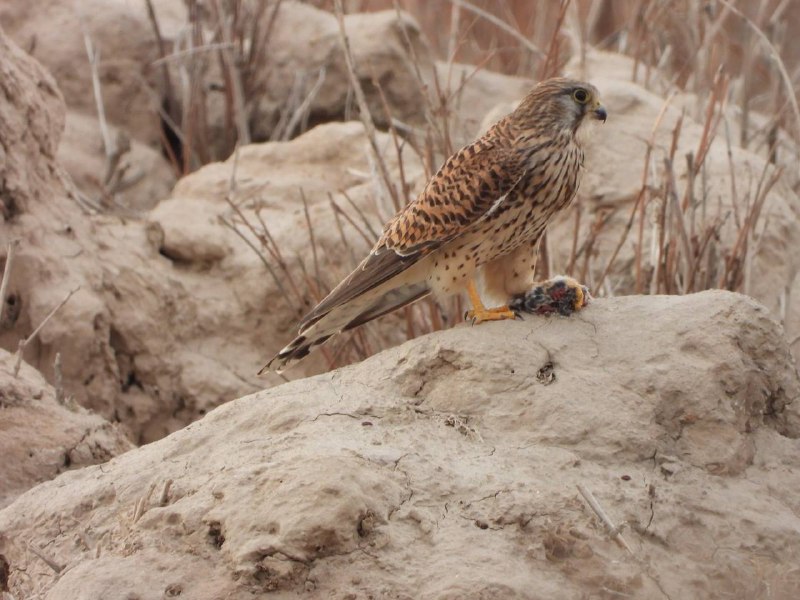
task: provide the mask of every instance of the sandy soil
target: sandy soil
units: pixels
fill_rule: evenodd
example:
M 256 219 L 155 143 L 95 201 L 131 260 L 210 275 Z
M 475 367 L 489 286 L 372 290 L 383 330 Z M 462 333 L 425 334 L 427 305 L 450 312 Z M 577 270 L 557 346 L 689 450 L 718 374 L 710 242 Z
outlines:
M 324 289 L 335 284 L 371 243 L 359 230 L 377 226 L 394 211 L 359 122 L 335 122 L 353 110 L 333 15 L 296 2 L 285 1 L 270 67 L 256 74 L 265 91 L 252 125 L 257 140 L 231 157 L 223 106 L 213 92 L 219 61 L 205 62 L 212 155 L 223 157 L 177 181 L 159 146 L 163 83 L 147 67 L 157 56 L 143 2 L 2 2 L 0 40 L 0 253 L 10 238 L 20 240 L 0 329 L 0 494 L 0 600 L 42 599 L 281 598 L 738 598 L 800 598 L 800 382 L 787 337 L 800 349 L 800 231 L 797 194 L 781 180 L 766 198 L 769 226 L 753 246 L 749 297 L 717 291 L 681 297 L 639 296 L 598 299 L 574 318 L 536 318 L 452 329 L 422 337 L 330 374 L 319 352 L 282 378 L 254 373 L 293 333 L 293 325 L 314 296 L 285 292 L 248 245 L 219 220 L 231 217 L 231 198 L 248 218 L 264 218 L 282 251 L 288 278 Z M 425 181 L 425 141 L 413 138 L 426 115 L 409 52 L 452 93 L 447 123 L 455 142 L 465 142 L 522 96 L 531 81 L 434 61 L 416 22 L 393 12 L 346 17 L 361 77 L 382 81 L 389 107 L 408 129 L 410 141 L 398 151 L 390 134 L 378 133 L 391 181 L 410 199 Z M 584 229 L 608 208 L 618 208 L 593 250 L 609 256 L 638 193 L 648 139 L 654 144 L 653 177 L 659 174 L 677 122 L 683 118 L 676 156 L 694 151 L 703 135 L 701 103 L 686 93 L 670 99 L 630 81 L 631 60 L 618 54 L 589 52 L 585 65 L 574 59 L 566 69 L 599 85 L 611 118 L 589 149 L 583 189 Z M 724 211 L 737 211 L 728 189 L 750 195 L 768 163 L 755 151 L 731 147 L 719 135 L 710 147 L 704 175 L 712 201 Z M 104 58 L 100 76 L 112 137 L 131 141 L 124 168 L 131 185 L 110 199 L 104 182 L 105 150 L 94 109 L 86 52 L 78 5 L 84 12 L 83 25 Z M 270 141 L 289 95 L 308 93 L 323 65 L 327 76 L 310 103 L 309 131 L 288 141 Z M 182 40 L 186 6 L 179 0 L 156 3 L 167 42 Z M 561 269 L 572 248 L 571 222 L 567 217 L 550 229 L 551 261 Z M 70 291 L 78 290 L 28 347 L 18 376 L 12 351 Z M 606 292 L 629 293 L 632 245 L 624 244 Z M 405 338 L 403 323 L 389 317 L 368 330 L 390 345 Z M 590 489 L 631 550 L 626 551 L 577 489 Z M 368 85 L 367 102 L 378 125 L 386 125 L 383 101 Z M 366 221 L 344 222 L 332 205 L 351 206 Z M 674 165 L 678 193 L 688 184 L 683 160 Z M 318 256 L 309 254 L 308 220 L 314 224 Z M 720 245 L 734 236 L 733 218 L 720 233 Z
M 762 307 L 743 297 L 721 291 L 681 297 L 632 297 L 597 301 L 573 319 L 545 317 L 456 329 L 414 340 L 352 367 L 283 385 L 224 405 L 182 431 L 97 466 L 69 472 L 31 490 L 0 513 L 0 551 L 12 565 L 11 592 L 24 598 L 163 598 L 248 598 L 268 591 L 273 598 L 583 598 L 794 598 L 799 590 L 800 522 L 796 492 L 800 483 L 800 382 L 779 328 Z M 578 484 L 589 489 L 622 533 L 633 554 L 616 545 L 578 492 Z M 56 574 L 30 548 L 36 548 L 61 569 Z

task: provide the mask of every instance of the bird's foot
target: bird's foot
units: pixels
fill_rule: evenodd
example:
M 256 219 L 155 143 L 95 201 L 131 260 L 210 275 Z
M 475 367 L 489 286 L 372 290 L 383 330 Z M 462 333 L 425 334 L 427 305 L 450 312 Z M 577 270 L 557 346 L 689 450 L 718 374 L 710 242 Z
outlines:
M 472 320 L 473 324 L 480 323 L 486 321 L 491 321 L 513 319 L 517 318 L 518 314 L 508 306 L 502 306 L 489 309 L 481 307 L 473 310 L 468 311 L 465 315 L 465 320 Z
M 509 309 L 517 314 L 524 312 L 543 315 L 557 313 L 564 316 L 570 315 L 586 306 L 592 297 L 587 287 L 571 277 L 557 276 L 549 280 L 535 285 L 529 290 L 521 294 L 514 296 L 509 304 Z

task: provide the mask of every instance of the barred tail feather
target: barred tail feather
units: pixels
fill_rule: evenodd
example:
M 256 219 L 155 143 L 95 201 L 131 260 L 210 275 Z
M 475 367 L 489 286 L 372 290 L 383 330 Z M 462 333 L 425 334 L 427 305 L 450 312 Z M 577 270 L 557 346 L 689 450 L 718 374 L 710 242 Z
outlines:
M 416 301 L 430 294 L 430 289 L 424 282 L 388 291 L 379 297 L 362 298 L 334 308 L 305 329 L 275 356 L 259 371 L 259 375 L 271 370 L 280 373 L 288 367 L 308 355 L 313 348 L 324 343 L 333 336 L 344 331 L 350 330 Z

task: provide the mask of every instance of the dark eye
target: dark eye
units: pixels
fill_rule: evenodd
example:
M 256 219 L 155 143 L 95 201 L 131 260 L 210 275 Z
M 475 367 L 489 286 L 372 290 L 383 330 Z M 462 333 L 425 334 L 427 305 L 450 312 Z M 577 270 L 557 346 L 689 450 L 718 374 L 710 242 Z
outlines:
M 574 100 L 580 104 L 586 104 L 589 99 L 589 94 L 585 89 L 579 88 L 573 92 L 573 96 Z

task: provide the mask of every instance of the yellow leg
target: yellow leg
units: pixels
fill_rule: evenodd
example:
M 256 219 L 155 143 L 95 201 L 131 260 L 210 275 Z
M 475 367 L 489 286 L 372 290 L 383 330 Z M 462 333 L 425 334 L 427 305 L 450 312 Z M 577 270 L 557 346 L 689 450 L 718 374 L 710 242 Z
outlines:
M 474 281 L 470 280 L 467 287 L 467 292 L 473 308 L 466 313 L 466 319 L 471 319 L 475 323 L 486 321 L 512 319 L 516 318 L 517 314 L 507 306 L 503 306 L 487 309 L 483 304 L 477 291 Z

